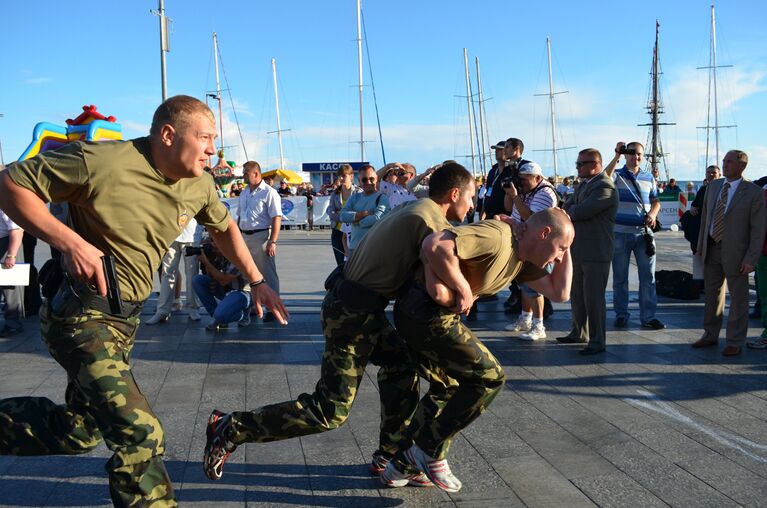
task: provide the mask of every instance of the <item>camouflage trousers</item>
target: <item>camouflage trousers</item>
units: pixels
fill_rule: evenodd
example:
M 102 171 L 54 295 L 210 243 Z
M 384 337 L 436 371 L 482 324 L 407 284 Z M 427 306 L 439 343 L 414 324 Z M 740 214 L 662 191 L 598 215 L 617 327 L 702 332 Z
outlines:
M 23 455 L 81 454 L 92 450 L 103 440 L 114 454 L 106 464 L 111 497 L 115 506 L 123 507 L 146 506 L 160 507 L 177 505 L 169 477 L 161 458 L 164 451 L 164 437 L 162 427 L 136 383 L 129 365 L 130 356 L 139 322 L 138 317 L 121 318 L 88 310 L 73 317 L 61 318 L 53 315 L 47 302 L 40 311 L 42 335 L 51 355 L 67 372 L 68 382 L 65 394 L 65 404 L 58 405 L 44 397 L 18 397 L 0 400 L 0 454 Z
M 438 459 L 444 459 L 447 454 L 451 439 L 480 415 L 489 405 L 503 386 L 505 375 L 501 365 L 470 329 L 461 322 L 460 316 L 436 304 L 422 289 L 415 287 L 406 291 L 395 304 L 394 313 L 395 325 L 418 363 L 430 371 L 430 379 L 446 379 L 456 381 L 449 385 L 445 384 L 447 392 L 432 393 L 431 387 L 416 409 L 411 426 L 407 432 L 423 451 Z
M 232 413 L 233 433 L 230 437 L 235 444 L 250 442 L 269 442 L 318 433 L 334 429 L 343 424 L 348 417 L 368 362 L 381 366 L 377 376 L 381 406 L 381 420 L 379 447 L 384 454 L 393 455 L 401 448 L 406 449 L 411 443 L 402 438 L 418 403 L 419 391 L 418 370 L 411 361 L 407 348 L 382 311 L 372 312 L 351 310 L 336 297 L 333 291 L 329 291 L 322 304 L 321 319 L 326 341 L 321 366 L 321 375 L 313 393 L 303 393 L 295 400 L 264 406 L 253 411 Z M 433 392 L 440 392 L 436 385 Z

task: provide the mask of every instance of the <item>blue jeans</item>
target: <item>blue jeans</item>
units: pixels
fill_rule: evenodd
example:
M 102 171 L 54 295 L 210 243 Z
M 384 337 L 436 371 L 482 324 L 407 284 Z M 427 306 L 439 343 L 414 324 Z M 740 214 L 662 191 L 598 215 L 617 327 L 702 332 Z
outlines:
M 193 288 L 200 301 L 216 322 L 221 324 L 239 321 L 245 316 L 249 309 L 251 299 L 249 294 L 243 291 L 237 290 L 227 290 L 216 283 L 208 275 L 198 274 L 193 278 Z
M 614 253 L 612 261 L 613 279 L 613 305 L 616 316 L 629 318 L 628 306 L 629 294 L 628 274 L 631 254 L 633 251 L 637 266 L 639 282 L 640 321 L 644 324 L 655 318 L 657 301 L 655 278 L 656 256 L 648 257 L 645 251 L 645 241 L 642 233 L 625 233 L 615 232 Z

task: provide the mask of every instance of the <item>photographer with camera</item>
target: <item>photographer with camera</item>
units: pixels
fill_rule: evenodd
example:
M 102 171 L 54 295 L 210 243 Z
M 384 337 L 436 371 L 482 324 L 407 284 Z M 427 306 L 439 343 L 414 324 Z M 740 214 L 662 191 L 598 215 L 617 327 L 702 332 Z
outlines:
M 505 193 L 504 208 L 512 210 L 511 219 L 521 223 L 526 221 L 534 213 L 550 208 L 557 207 L 558 197 L 554 188 L 544 177 L 540 165 L 534 162 L 527 162 L 518 168 L 520 186 L 519 190 L 510 177 L 502 182 L 502 187 Z M 523 332 L 519 338 L 525 340 L 533 341 L 546 338 L 545 327 L 543 322 L 544 312 L 544 298 L 541 294 L 522 283 L 520 285 L 522 310 L 516 323 L 511 324 L 506 327 L 507 331 Z
M 206 326 L 206 330 L 217 331 L 228 328 L 228 323 L 237 321 L 240 326 L 247 326 L 250 322 L 249 310 L 251 301 L 249 293 L 244 291 L 246 284 L 238 269 L 223 256 L 212 243 L 206 242 L 200 247 L 187 247 L 186 256 L 196 255 L 205 273 L 196 275 L 193 280 L 194 291 L 212 319 L 210 323 Z
M 523 142 L 517 138 L 510 138 L 505 141 L 501 141 L 490 147 L 495 150 L 497 162 L 488 173 L 487 180 L 487 187 L 483 203 L 483 213 L 480 219 L 492 218 L 496 215 L 504 214 L 508 215 L 512 212 L 512 208 L 505 208 L 505 193 L 503 187 L 503 182 L 513 181 L 517 182 L 517 189 L 520 189 L 518 167 L 528 162 L 521 158 L 524 148 Z
M 655 279 L 656 255 L 654 232 L 661 228 L 656 218 L 660 210 L 660 204 L 656 180 L 650 172 L 641 170 L 640 166 L 644 155 L 644 146 L 638 142 L 625 143 L 621 141 L 617 143 L 614 157 L 604 170 L 613 179 L 620 199 L 615 228 L 614 251 L 612 263 L 613 275 L 613 303 L 616 316 L 614 324 L 616 328 L 626 328 L 629 319 L 628 304 L 629 297 L 628 276 L 630 257 L 633 252 L 636 261 L 639 279 L 640 322 L 643 329 L 656 330 L 664 329 L 665 325 L 656 318 L 657 299 Z M 615 170 L 621 156 L 625 156 L 626 163 L 622 168 Z

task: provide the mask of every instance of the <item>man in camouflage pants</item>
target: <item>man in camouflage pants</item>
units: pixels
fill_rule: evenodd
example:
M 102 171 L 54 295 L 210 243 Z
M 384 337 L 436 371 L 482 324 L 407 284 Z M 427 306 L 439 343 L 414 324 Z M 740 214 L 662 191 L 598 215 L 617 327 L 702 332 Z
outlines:
M 115 506 L 177 506 L 175 495 L 162 458 L 165 443 L 162 426 L 135 382 L 129 363 L 142 304 L 152 290 L 152 278 L 168 248 L 192 216 L 207 227 L 219 250 L 237 265 L 251 283 L 254 305 L 261 314 L 260 302 L 269 307 L 283 324 L 287 314 L 277 295 L 267 286 L 251 259 L 236 225 L 216 194 L 212 177 L 203 173 L 208 157 L 214 154 L 215 122 L 208 106 L 193 97 L 178 96 L 167 99 L 155 112 L 149 137 L 114 143 L 99 144 L 77 142 L 11 165 L 0 174 L 0 206 L 15 222 L 62 253 L 64 276 L 41 310 L 41 334 L 53 358 L 66 370 L 68 381 L 63 405 L 38 397 L 19 397 L 0 400 L 0 454 L 26 455 L 79 454 L 95 448 L 102 439 L 114 454 L 106 464 L 111 497 Z M 113 309 L 105 297 L 107 290 L 102 258 L 106 254 L 113 256 L 123 310 Z M 45 201 L 69 202 L 70 229 L 53 217 L 45 207 Z
M 415 283 L 395 304 L 394 317 L 398 332 L 406 342 L 420 364 L 425 365 L 437 376 L 455 379 L 458 385 L 438 412 L 422 404 L 417 408 L 409 430 L 415 443 L 389 463 L 382 477 L 397 480 L 410 472 L 398 468 L 404 461 L 420 470 L 438 487 L 448 492 L 457 492 L 463 485 L 453 474 L 445 458 L 452 438 L 481 414 L 496 396 L 505 379 L 503 369 L 497 360 L 451 308 L 464 280 L 468 282 L 475 297 L 494 294 L 516 279 L 525 282 L 554 301 L 566 301 L 569 297 L 572 272 L 569 249 L 574 233 L 573 226 L 565 213 L 558 209 L 549 209 L 532 215 L 517 234 L 512 234 L 512 226 L 503 221 L 490 220 L 437 232 L 426 238 L 422 247 L 425 260 L 423 273 L 417 275 Z M 550 275 L 543 267 L 551 267 Z
M 430 197 L 407 205 L 383 218 L 366 236 L 354 252 L 341 273 L 333 273 L 326 283 L 327 293 L 322 304 L 321 319 L 326 342 L 321 365 L 321 375 L 313 393 L 303 393 L 295 400 L 265 406 L 253 411 L 238 411 L 228 414 L 213 410 L 207 429 L 207 442 L 204 454 L 204 471 L 211 480 L 221 479 L 225 461 L 238 445 L 250 442 L 263 443 L 324 432 L 338 427 L 346 421 L 368 362 L 379 365 L 378 382 L 382 409 L 379 449 L 375 452 L 370 468 L 374 474 L 381 474 L 392 457 L 402 447 L 409 448 L 408 438 L 404 434 L 419 398 L 418 368 L 411 360 L 406 347 L 385 316 L 384 310 L 390 299 L 395 298 L 420 264 L 420 245 L 425 236 L 449 226 L 447 219 L 461 221 L 470 207 L 475 190 L 473 177 L 458 163 L 446 163 L 432 174 L 430 185 Z M 431 407 L 452 388 L 453 380 L 428 377 L 431 382 Z M 431 483 L 420 474 L 415 472 L 399 480 L 403 484 L 425 486 Z M 468 284 L 455 309 L 466 313 L 471 304 L 471 293 Z

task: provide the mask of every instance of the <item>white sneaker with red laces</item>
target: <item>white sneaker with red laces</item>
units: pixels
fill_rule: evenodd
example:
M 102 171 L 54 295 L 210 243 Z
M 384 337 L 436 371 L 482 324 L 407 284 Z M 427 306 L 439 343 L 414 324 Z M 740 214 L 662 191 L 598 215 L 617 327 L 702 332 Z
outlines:
M 432 487 L 434 484 L 423 473 L 409 474 L 400 472 L 395 466 L 393 462 L 389 461 L 380 476 L 381 482 L 388 487 L 396 488 L 408 486 L 408 485 L 418 487 Z
M 437 460 L 428 455 L 415 444 L 405 452 L 405 456 L 410 463 L 422 471 L 434 485 L 447 492 L 452 493 L 458 492 L 461 488 L 462 484 L 458 478 L 453 475 L 446 459 Z

